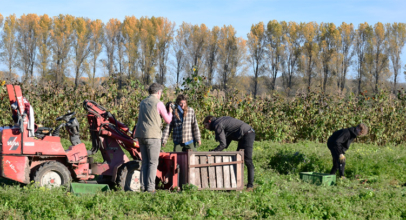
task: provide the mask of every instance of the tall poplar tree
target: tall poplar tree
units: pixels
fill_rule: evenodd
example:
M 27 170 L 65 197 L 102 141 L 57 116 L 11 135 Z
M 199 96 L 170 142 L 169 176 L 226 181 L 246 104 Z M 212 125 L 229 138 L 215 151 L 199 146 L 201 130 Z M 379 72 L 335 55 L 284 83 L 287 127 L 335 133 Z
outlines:
M 388 39 L 389 47 L 388 54 L 392 65 L 393 71 L 394 77 L 393 75 L 394 81 L 393 92 L 396 93 L 397 87 L 397 80 L 399 73 L 401 69 L 401 61 L 400 56 L 404 47 L 406 40 L 406 24 L 404 23 L 398 23 L 397 22 L 390 24 L 386 24 L 386 26 L 388 33 Z
M 347 24 L 344 22 L 338 27 L 339 33 L 340 31 L 341 39 L 340 44 L 338 47 L 339 51 L 337 52 L 342 56 L 341 63 L 341 74 L 339 74 L 339 83 L 341 91 L 345 88 L 345 84 L 349 67 L 350 67 L 352 58 L 354 56 L 355 52 L 356 51 L 351 48 L 353 47 L 356 33 L 354 29 L 353 24 Z
M 92 32 L 90 27 L 91 21 L 87 18 L 83 18 L 76 18 L 73 22 L 73 31 L 72 44 L 74 57 L 73 62 L 74 60 L 75 78 L 75 88 L 77 88 L 81 76 L 83 72 L 83 65 L 90 54 L 91 50 L 90 49 L 90 41 L 92 36 Z
M 258 93 L 258 80 L 260 76 L 264 74 L 265 70 L 266 52 L 266 44 L 267 42 L 265 34 L 265 28 L 263 22 L 260 22 L 251 26 L 251 29 L 247 36 L 248 38 L 247 44 L 249 53 L 249 61 L 252 66 L 254 74 L 254 98 L 255 100 Z
M 338 42 L 340 42 L 340 38 L 341 38 L 339 31 L 333 23 L 322 23 L 321 22 L 319 32 L 320 30 L 320 36 L 319 43 L 321 63 L 322 63 L 323 75 L 322 90 L 324 93 L 326 92 L 327 82 L 331 74 L 331 64 L 332 58 L 336 55 Z
M 281 64 L 284 51 L 283 36 L 282 26 L 278 21 L 274 20 L 268 22 L 266 33 L 268 50 L 268 60 L 270 64 L 270 73 L 271 79 L 270 90 L 274 91 L 276 84 L 276 79 L 279 72 L 281 68 Z
M 65 15 L 59 14 L 61 15 L 53 17 L 53 23 L 51 31 L 50 30 L 51 36 L 52 47 L 54 66 L 54 75 L 56 83 L 60 84 L 64 80 L 69 61 L 68 56 L 71 50 L 72 39 L 73 35 L 73 22 L 75 18 L 70 15 Z
M 139 62 L 142 73 L 142 78 L 144 83 L 149 85 L 153 80 L 157 60 L 156 37 L 156 29 L 152 20 L 156 18 L 153 17 L 150 19 L 147 17 L 140 17 L 140 53 Z
M 107 60 L 103 61 L 108 71 L 109 76 L 112 77 L 115 72 L 115 63 L 117 46 L 116 37 L 119 32 L 120 27 L 121 23 L 118 19 L 110 19 L 106 25 L 104 30 L 105 30 L 104 38 L 105 37 L 103 44 L 105 46 L 106 50 Z
M 176 31 L 176 33 L 172 49 L 175 59 L 174 63 L 176 78 L 176 86 L 179 87 L 180 83 L 180 79 L 181 73 L 184 69 L 186 65 L 187 60 L 186 59 L 186 52 L 185 45 L 184 41 L 186 40 L 186 35 L 187 29 L 186 31 L 188 24 L 184 22 L 183 22 Z
M 101 20 L 98 19 L 96 20 L 91 21 L 90 26 L 91 36 L 89 48 L 90 52 L 90 62 L 92 70 L 89 73 L 89 79 L 91 86 L 94 86 L 95 79 L 96 75 L 97 61 L 99 56 L 102 51 L 103 42 L 104 38 L 104 25 Z
M 218 54 L 218 43 L 219 39 L 220 29 L 218 26 L 214 26 L 209 32 L 209 36 L 207 44 L 207 48 L 205 52 L 205 61 L 207 72 L 207 85 L 211 86 L 213 83 L 213 81 L 217 64 L 216 62 Z
M 157 82 L 163 85 L 166 81 L 167 68 L 167 64 L 169 57 L 169 55 L 170 47 L 173 41 L 174 30 L 175 24 L 167 19 L 167 18 L 160 17 L 156 19 L 156 23 L 157 51 L 158 73 Z
M 307 79 L 307 84 L 308 92 L 310 91 L 311 83 L 314 73 L 313 71 L 317 61 L 319 53 L 318 39 L 319 37 L 318 28 L 319 28 L 318 24 L 313 22 L 308 22 L 310 23 L 303 24 L 301 29 L 304 40 L 304 44 L 302 48 L 303 51 L 301 59 L 302 65 L 304 65 L 304 74 Z
M 370 46 L 372 49 L 373 69 L 374 87 L 375 93 L 378 93 L 379 87 L 379 81 L 380 83 L 385 68 L 387 68 L 388 64 L 388 56 L 387 51 L 388 47 L 387 36 L 387 32 L 384 25 L 380 22 L 379 22 L 374 25 L 372 38 L 369 42 Z
M 35 14 L 26 14 L 28 15 L 23 14 L 20 18 L 18 23 L 19 23 L 17 35 L 18 37 L 18 41 L 19 63 L 19 67 L 23 72 L 24 75 L 23 80 L 25 82 L 33 78 L 34 66 L 36 60 L 38 40 L 40 31 L 39 24 L 39 17 Z
M 48 15 L 44 14 L 45 15 L 40 16 L 39 23 L 39 31 L 37 45 L 38 43 L 38 52 L 37 67 L 39 70 L 41 79 L 43 79 L 47 78 L 48 74 L 50 59 L 52 55 L 51 46 L 50 32 L 52 28 L 52 20 Z
M 282 73 L 282 77 L 285 89 L 289 92 L 292 87 L 292 81 L 295 71 L 297 68 L 297 64 L 301 54 L 301 44 L 303 40 L 301 33 L 301 26 L 294 22 L 285 23 L 287 22 L 282 22 L 283 32 L 283 41 L 285 46 L 285 50 L 283 58 L 282 66 L 283 68 Z
M 17 33 L 18 25 L 18 21 L 15 15 L 16 14 L 13 14 L 5 18 L 4 22 L 3 31 L 1 37 L 2 44 L 1 45 L 2 47 L 0 53 L 0 61 L 3 61 L 6 65 L 8 69 L 8 71 L 6 77 L 10 79 L 14 79 L 14 68 L 16 67 L 16 63 L 18 56 Z
M 187 52 L 188 61 L 186 69 L 188 74 L 190 73 L 190 69 L 194 66 L 198 68 L 196 69 L 200 72 L 203 68 L 205 51 L 207 47 L 207 43 L 209 34 L 209 30 L 205 24 L 197 25 L 192 25 L 188 24 L 185 29 L 186 33 L 186 38 L 184 42 L 185 44 L 185 48 Z
M 367 43 L 371 37 L 371 35 L 372 29 L 369 24 L 365 22 L 358 25 L 358 27 L 356 31 L 354 43 L 354 48 L 356 56 L 357 84 L 358 90 L 358 94 L 361 93 L 362 89 L 361 85 L 362 83 L 363 78 L 365 78 L 366 74 L 366 57 L 367 47 L 368 47 Z
M 127 56 L 128 62 L 128 74 L 129 78 L 139 78 L 137 69 L 138 65 L 139 52 L 138 52 L 140 41 L 139 20 L 134 16 L 126 16 L 123 22 L 122 29 L 122 33 L 125 40 L 124 42 L 125 50 Z
M 226 93 L 229 87 L 230 80 L 237 76 L 237 71 L 239 67 L 243 64 L 243 62 L 246 58 L 246 42 L 244 39 L 236 37 L 236 31 L 231 25 L 227 26 L 224 25 L 220 30 L 219 44 L 218 67 L 220 84 Z

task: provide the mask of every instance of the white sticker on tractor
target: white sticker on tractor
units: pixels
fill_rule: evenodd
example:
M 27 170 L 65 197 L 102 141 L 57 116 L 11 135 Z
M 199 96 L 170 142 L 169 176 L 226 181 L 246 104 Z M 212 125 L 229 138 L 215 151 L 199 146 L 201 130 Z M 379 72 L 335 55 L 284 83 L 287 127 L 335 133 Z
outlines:
M 19 146 L 19 142 L 15 141 L 17 140 L 17 137 L 10 137 L 8 141 L 7 140 L 7 145 L 10 146 L 9 151 L 12 151 L 17 150 L 18 146 Z
M 24 142 L 24 146 L 35 146 L 34 142 Z
M 10 160 L 6 160 L 6 164 L 9 164 L 9 166 L 16 174 L 17 172 L 17 170 L 16 170 L 14 165 L 10 163 L 12 162 L 8 161 Z

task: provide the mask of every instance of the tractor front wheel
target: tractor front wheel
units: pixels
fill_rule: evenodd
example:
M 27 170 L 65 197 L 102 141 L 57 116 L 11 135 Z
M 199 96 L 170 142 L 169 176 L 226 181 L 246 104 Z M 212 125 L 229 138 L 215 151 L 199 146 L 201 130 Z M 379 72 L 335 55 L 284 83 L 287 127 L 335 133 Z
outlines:
M 52 161 L 53 162 L 48 162 L 41 164 L 39 168 L 35 171 L 33 179 L 34 180 L 36 185 L 42 187 L 40 186 L 45 186 L 50 188 L 53 187 L 68 186 L 71 181 L 71 175 L 68 169 L 62 164 L 58 162 Z
M 117 184 L 121 189 L 125 191 L 129 191 L 140 192 L 141 190 L 141 184 L 140 180 L 141 176 L 141 169 L 140 162 L 136 161 L 131 161 L 131 162 L 124 164 L 119 168 L 116 182 Z

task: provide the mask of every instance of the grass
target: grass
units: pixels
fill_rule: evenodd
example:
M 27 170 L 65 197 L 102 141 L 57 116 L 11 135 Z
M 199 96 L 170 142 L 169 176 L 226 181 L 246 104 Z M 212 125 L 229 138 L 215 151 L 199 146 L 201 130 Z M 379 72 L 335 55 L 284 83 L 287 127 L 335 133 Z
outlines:
M 164 218 L 183 219 L 297 219 L 406 219 L 406 187 L 401 186 L 406 183 L 406 146 L 390 146 L 382 147 L 354 143 L 347 152 L 346 179 L 339 179 L 336 187 L 317 186 L 301 182 L 299 178 L 299 172 L 306 171 L 312 171 L 325 173 L 330 171 L 332 165 L 330 153 L 325 144 L 310 142 L 304 142 L 293 144 L 282 144 L 265 141 L 261 142 L 257 141 L 254 145 L 254 162 L 256 169 L 255 183 L 256 187 L 253 192 L 244 192 L 200 191 L 189 190 L 178 192 L 159 191 L 154 195 L 147 193 L 135 193 L 116 191 L 101 193 L 91 196 L 74 196 L 62 189 L 36 188 L 30 185 L 22 187 L 18 185 L 6 185 L 0 186 L 0 216 L 4 219 L 47 219 L 51 218 L 66 219 L 160 219 Z M 215 147 L 217 143 L 211 140 L 205 140 L 199 151 L 206 151 Z M 169 144 L 163 149 L 170 152 L 174 145 Z M 234 142 L 227 150 L 235 150 L 237 146 Z M 96 160 L 101 160 L 101 155 L 95 155 Z M 64 141 L 64 146 L 69 146 L 68 142 Z M 85 143 L 90 149 L 90 142 Z

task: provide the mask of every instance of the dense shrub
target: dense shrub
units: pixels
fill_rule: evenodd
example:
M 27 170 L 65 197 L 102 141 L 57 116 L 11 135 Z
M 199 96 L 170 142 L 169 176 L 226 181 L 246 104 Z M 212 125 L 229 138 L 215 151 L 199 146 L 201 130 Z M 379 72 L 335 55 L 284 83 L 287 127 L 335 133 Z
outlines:
M 318 92 L 311 92 L 307 94 L 300 94 L 289 100 L 278 94 L 254 100 L 250 95 L 241 95 L 238 91 L 232 90 L 227 91 L 225 95 L 214 95 L 210 92 L 210 88 L 201 83 L 203 79 L 195 73 L 184 81 L 182 88 L 175 91 L 165 90 L 163 98 L 164 102 L 175 99 L 177 93 L 185 93 L 189 98 L 189 105 L 196 110 L 198 121 L 201 123 L 205 116 L 209 114 L 217 116 L 231 116 L 242 120 L 248 123 L 255 129 L 258 140 L 270 140 L 280 142 L 296 142 L 300 140 L 309 140 L 324 142 L 335 130 L 356 125 L 362 122 L 370 126 L 370 134 L 358 141 L 383 145 L 390 143 L 395 144 L 405 143 L 406 111 L 405 107 L 406 97 L 402 89 L 396 98 L 384 90 L 374 96 L 356 95 L 351 94 L 347 97 L 325 95 Z M 132 128 L 137 120 L 139 104 L 148 94 L 145 87 L 137 81 L 129 81 L 120 90 L 114 79 L 110 79 L 97 90 L 86 86 L 80 86 L 76 90 L 71 86 L 60 86 L 50 83 L 40 86 L 22 85 L 23 94 L 28 97 L 36 113 L 36 122 L 45 126 L 56 126 L 55 118 L 66 113 L 68 110 L 75 111 L 80 124 L 82 138 L 88 139 L 89 135 L 86 115 L 81 103 L 87 99 L 93 100 L 105 107 L 118 119 Z M 5 85 L 0 91 L 0 114 L 4 117 L 0 119 L 0 125 L 6 125 L 12 122 L 6 89 Z M 200 126 L 204 138 L 211 138 L 213 134 L 204 130 L 202 124 Z

